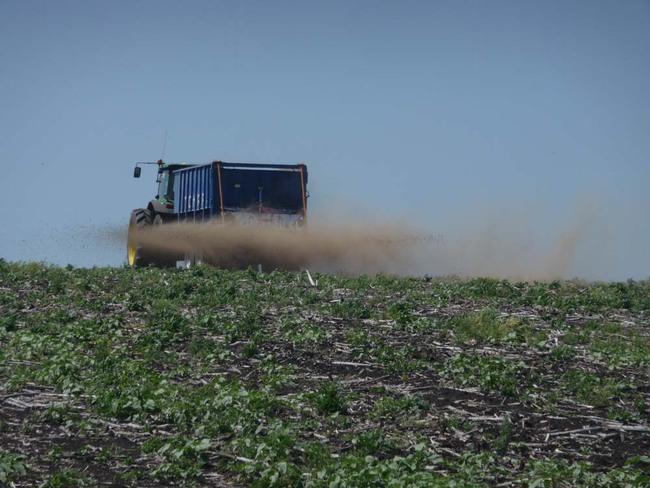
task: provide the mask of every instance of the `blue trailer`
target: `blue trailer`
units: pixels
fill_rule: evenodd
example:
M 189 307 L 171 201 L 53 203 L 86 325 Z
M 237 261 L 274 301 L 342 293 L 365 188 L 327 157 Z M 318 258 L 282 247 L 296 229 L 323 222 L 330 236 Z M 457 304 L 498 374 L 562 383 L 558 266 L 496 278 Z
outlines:
M 217 161 L 209 164 L 181 169 L 174 171 L 174 213 L 179 221 L 202 221 L 218 217 L 221 221 L 243 220 L 276 221 L 291 222 L 296 225 L 301 225 L 306 221 L 307 203 L 307 169 L 305 164 L 288 165 L 238 164 Z
M 237 223 L 275 225 L 290 227 L 300 227 L 306 223 L 308 194 L 307 190 L 308 174 L 306 164 L 273 164 L 213 162 L 199 165 L 184 163 L 164 163 L 160 160 L 155 163 L 136 163 L 134 177 L 140 177 L 140 164 L 157 164 L 159 189 L 156 196 L 145 209 L 135 209 L 131 215 L 127 248 L 129 266 L 164 265 L 176 264 L 176 256 L 162 256 L 158 253 L 148 251 L 138 238 L 138 233 L 150 226 L 172 222 L 182 223 L 215 221 L 225 223 Z

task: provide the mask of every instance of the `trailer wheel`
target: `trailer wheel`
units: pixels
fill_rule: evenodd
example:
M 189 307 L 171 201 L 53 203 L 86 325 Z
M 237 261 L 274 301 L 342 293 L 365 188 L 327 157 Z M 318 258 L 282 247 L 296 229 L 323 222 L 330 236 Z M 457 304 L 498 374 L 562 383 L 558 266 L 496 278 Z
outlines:
M 146 209 L 136 209 L 132 211 L 129 224 L 127 243 L 127 255 L 128 265 L 132 268 L 146 266 L 154 262 L 151 255 L 139 241 L 138 234 L 152 225 L 152 219 L 151 212 Z

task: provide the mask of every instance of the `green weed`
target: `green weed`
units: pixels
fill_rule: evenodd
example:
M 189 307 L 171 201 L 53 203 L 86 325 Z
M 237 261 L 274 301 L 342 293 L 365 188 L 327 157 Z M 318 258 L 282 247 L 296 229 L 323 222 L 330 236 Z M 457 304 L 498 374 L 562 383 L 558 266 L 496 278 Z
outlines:
M 340 385 L 334 381 L 329 381 L 320 386 L 320 387 L 313 395 L 312 399 L 318 411 L 322 415 L 329 415 L 337 413 L 343 414 L 347 413 L 347 399 L 345 394 Z
M 589 405 L 600 407 L 607 407 L 612 405 L 620 399 L 632 397 L 633 388 L 628 382 L 619 381 L 612 378 L 603 377 L 581 370 L 571 370 L 564 374 L 562 381 L 564 388 L 580 402 Z
M 26 475 L 26 467 L 24 461 L 24 456 L 8 452 L 4 450 L 0 449 L 0 483 L 4 484 L 9 483 L 21 476 Z
M 48 476 L 39 488 L 45 488 L 76 487 L 94 486 L 96 483 L 88 477 L 73 469 L 60 469 Z
M 523 374 L 526 365 L 520 361 L 510 361 L 499 358 L 486 357 L 474 354 L 457 354 L 445 361 L 440 371 L 441 376 L 459 386 L 477 386 L 484 391 L 498 393 L 507 396 L 517 396 L 524 388 L 527 382 Z
M 388 396 L 383 396 L 377 401 L 372 410 L 372 414 L 374 418 L 393 417 L 398 417 L 416 415 L 428 411 L 430 406 L 428 402 L 423 397 L 407 395 L 399 398 L 395 398 Z

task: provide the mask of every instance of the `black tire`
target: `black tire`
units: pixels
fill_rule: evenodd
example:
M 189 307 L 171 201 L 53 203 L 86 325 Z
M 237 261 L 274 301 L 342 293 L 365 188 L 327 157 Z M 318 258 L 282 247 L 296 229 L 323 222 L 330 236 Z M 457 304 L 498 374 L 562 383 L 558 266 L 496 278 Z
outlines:
M 127 244 L 127 263 L 131 268 L 148 266 L 150 264 L 155 264 L 152 253 L 146 249 L 140 241 L 139 234 L 152 226 L 152 216 L 150 211 L 146 209 L 134 209 L 131 214 L 129 225 Z

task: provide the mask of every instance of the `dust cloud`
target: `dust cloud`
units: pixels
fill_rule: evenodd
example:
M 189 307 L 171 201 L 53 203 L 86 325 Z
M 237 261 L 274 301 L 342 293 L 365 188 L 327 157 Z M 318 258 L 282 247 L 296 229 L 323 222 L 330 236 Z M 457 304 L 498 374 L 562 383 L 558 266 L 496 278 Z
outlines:
M 464 219 L 444 233 L 440 245 L 420 246 L 415 250 L 419 269 L 431 269 L 434 275 L 456 275 L 464 277 L 487 276 L 528 281 L 576 278 L 599 279 L 613 271 L 607 267 L 613 252 L 612 240 L 607 238 L 606 227 L 596 207 L 592 204 L 584 203 L 573 209 L 566 209 L 564 215 L 549 219 L 540 209 L 522 208 L 517 212 L 487 213 Z
M 313 223 L 304 228 L 291 228 L 237 224 L 223 224 L 215 222 L 205 224 L 171 224 L 151 228 L 141 234 L 140 241 L 144 248 L 150 249 L 159 255 L 175 257 L 180 260 L 187 254 L 195 255 L 205 262 L 227 268 L 239 268 L 261 264 L 264 269 L 282 268 L 287 269 L 307 268 L 311 270 L 330 273 L 363 274 L 389 273 L 401 274 L 413 264 L 413 256 L 408 249 L 419 240 L 418 236 L 411 235 L 405 228 L 385 226 L 377 227 L 351 223 L 332 225 L 322 222 L 317 225 Z
M 181 260 L 189 253 L 199 256 L 203 261 L 222 267 L 233 268 L 262 265 L 265 270 L 280 268 L 355 275 L 383 273 L 406 276 L 441 276 L 456 275 L 462 277 L 486 276 L 522 280 L 547 280 L 578 277 L 576 263 L 582 263 L 583 267 L 595 266 L 603 253 L 591 255 L 598 212 L 586 205 L 564 224 L 541 228 L 530 223 L 529 216 L 485 219 L 480 222 L 463 221 L 461 225 L 439 233 L 427 232 L 423 226 L 413 222 L 388 225 L 350 219 L 344 221 L 310 220 L 309 225 L 299 229 L 215 223 L 199 224 L 172 224 L 155 227 L 141 233 L 141 245 L 161 255 Z

